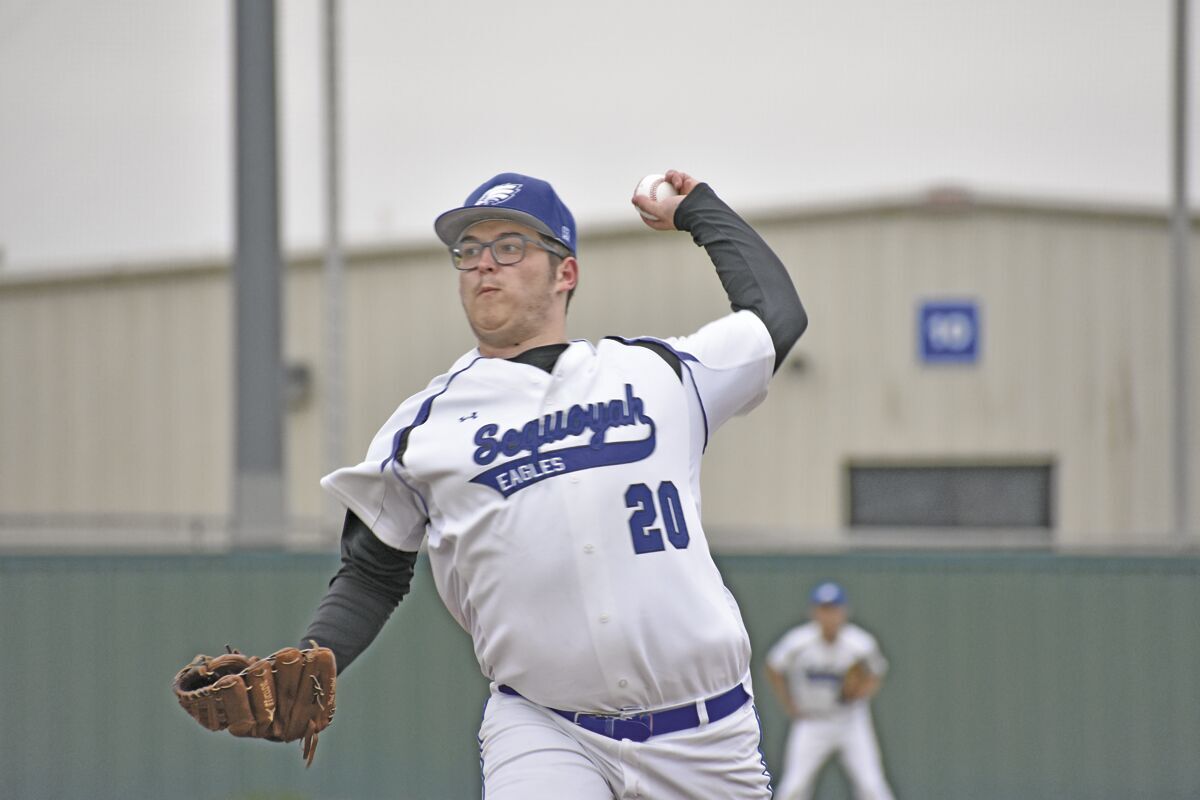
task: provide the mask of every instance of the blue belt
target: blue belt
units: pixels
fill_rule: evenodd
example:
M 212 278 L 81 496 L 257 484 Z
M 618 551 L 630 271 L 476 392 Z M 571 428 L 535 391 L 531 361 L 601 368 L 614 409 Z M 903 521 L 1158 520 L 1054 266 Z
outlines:
M 653 736 L 694 728 L 700 725 L 699 702 L 660 711 L 637 714 L 605 715 L 568 711 L 547 707 L 551 711 L 589 731 L 617 740 L 627 739 L 637 742 L 642 742 Z M 750 696 L 741 684 L 726 692 L 703 701 L 709 722 L 720 720 L 742 707 Z M 517 690 L 502 684 L 497 687 L 501 693 L 521 697 Z

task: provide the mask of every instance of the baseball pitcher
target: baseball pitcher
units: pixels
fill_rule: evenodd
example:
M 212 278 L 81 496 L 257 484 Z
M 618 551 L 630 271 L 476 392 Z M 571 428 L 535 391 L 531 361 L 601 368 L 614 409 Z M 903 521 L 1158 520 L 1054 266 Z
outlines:
M 485 796 L 490 800 L 652 798 L 767 798 L 770 793 L 749 677 L 750 644 L 737 606 L 711 558 L 700 516 L 700 458 L 709 439 L 732 416 L 747 412 L 764 400 L 769 380 L 806 326 L 806 315 L 786 270 L 762 239 L 706 185 L 681 172 L 668 172 L 674 196 L 633 198 L 651 229 L 686 231 L 710 255 L 733 312 L 679 338 L 611 337 L 594 342 L 566 338 L 566 314 L 581 271 L 574 217 L 548 182 L 516 173 L 496 175 L 435 221 L 435 232 L 448 249 L 461 303 L 478 345 L 398 407 L 376 434 L 361 462 L 325 476 L 321 485 L 348 507 L 341 543 L 342 562 L 303 639 L 334 654 L 339 676 L 376 636 L 409 587 L 418 548 L 425 545 L 439 596 L 473 642 L 480 669 L 492 684 L 479 735 Z

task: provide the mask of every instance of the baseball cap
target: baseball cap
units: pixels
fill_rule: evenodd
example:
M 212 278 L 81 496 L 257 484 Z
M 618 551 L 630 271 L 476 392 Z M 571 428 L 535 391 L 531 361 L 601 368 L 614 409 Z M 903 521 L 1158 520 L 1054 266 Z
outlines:
M 828 581 L 820 584 L 813 589 L 810 596 L 810 602 L 814 605 L 844 605 L 847 601 L 846 595 L 844 589 L 838 584 L 832 581 Z
M 434 222 L 435 231 L 442 242 L 448 245 L 456 244 L 466 229 L 472 225 L 486 220 L 509 219 L 530 227 L 564 245 L 574 255 L 576 234 L 574 217 L 548 182 L 518 173 L 501 173 L 482 184 L 471 193 L 461 207 L 443 213 Z

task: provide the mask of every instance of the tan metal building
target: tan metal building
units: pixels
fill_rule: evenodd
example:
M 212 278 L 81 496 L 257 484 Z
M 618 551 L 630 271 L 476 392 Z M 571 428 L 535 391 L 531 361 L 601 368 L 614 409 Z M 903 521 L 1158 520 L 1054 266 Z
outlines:
M 1171 281 L 1166 212 L 935 191 L 918 196 L 748 215 L 790 269 L 811 321 L 760 409 L 715 436 L 704 467 L 704 516 L 717 548 L 795 550 L 884 545 L 1005 545 L 1190 549 L 1200 545 L 1200 322 L 1191 323 L 1191 518 L 1182 534 L 1173 521 Z M 0 547 L 38 549 L 57 546 L 224 547 L 233 481 L 232 302 L 228 264 L 217 262 L 106 268 L 66 275 L 0 276 Z M 473 345 L 455 294 L 455 273 L 431 237 L 430 245 L 361 249 L 349 254 L 345 340 L 346 462 L 355 461 L 395 406 Z M 636 224 L 584 232 L 580 243 L 581 283 L 569 319 L 572 337 L 686 334 L 729 308 L 708 260 L 685 234 L 655 234 Z M 285 355 L 298 377 L 287 415 L 286 481 L 295 547 L 325 544 L 331 532 L 320 533 L 323 411 L 321 258 L 312 254 L 294 257 L 286 270 Z M 1200 308 L 1200 275 L 1193 265 L 1191 309 Z

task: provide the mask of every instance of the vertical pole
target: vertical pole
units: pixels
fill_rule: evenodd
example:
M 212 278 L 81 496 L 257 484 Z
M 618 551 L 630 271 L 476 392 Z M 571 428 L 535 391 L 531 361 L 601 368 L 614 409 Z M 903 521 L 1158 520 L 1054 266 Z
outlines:
M 235 467 L 233 545 L 244 550 L 282 547 L 285 534 L 285 506 L 283 480 L 283 418 L 284 376 L 281 340 L 281 266 L 278 225 L 275 63 L 275 29 L 273 0 L 233 0 L 235 25 L 236 233 L 234 275 L 236 388 Z
M 1174 406 L 1173 434 L 1174 446 L 1174 465 L 1175 531 L 1180 538 L 1185 537 L 1191 524 L 1190 497 L 1190 397 L 1189 282 L 1191 225 L 1187 192 L 1188 152 L 1187 144 L 1188 128 L 1188 0 L 1175 0 L 1174 15 L 1172 186 L 1171 252 L 1173 265 L 1172 296 L 1172 311 Z
M 338 0 L 324 0 L 324 76 L 323 89 L 325 109 L 325 173 L 326 189 L 325 220 L 326 246 L 324 271 L 325 277 L 325 410 L 325 459 L 327 471 L 333 471 L 344 464 L 344 434 L 345 374 L 343 358 L 344 300 L 344 262 L 340 224 L 339 103 L 338 84 Z M 332 497 L 327 496 L 324 505 L 324 528 L 335 533 L 340 529 L 342 507 Z

